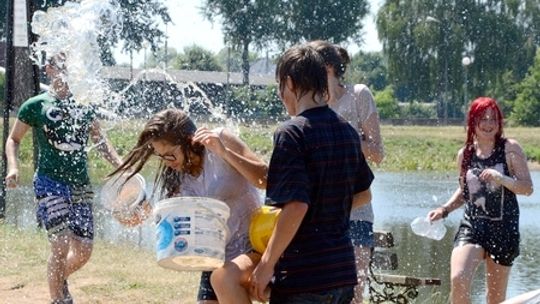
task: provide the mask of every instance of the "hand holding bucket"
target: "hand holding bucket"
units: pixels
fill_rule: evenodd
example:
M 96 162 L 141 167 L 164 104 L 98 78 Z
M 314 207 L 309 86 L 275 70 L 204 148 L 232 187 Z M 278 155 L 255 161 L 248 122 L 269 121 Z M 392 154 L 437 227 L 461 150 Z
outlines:
M 113 217 L 125 226 L 132 227 L 139 225 L 150 215 L 152 208 L 146 199 L 145 180 L 140 174 L 135 174 L 132 178 L 126 179 L 130 175 L 126 174 L 111 177 L 103 186 L 101 190 L 101 203 L 106 209 L 111 211 Z
M 281 211 L 281 209 L 275 207 L 267 206 L 262 206 L 253 213 L 251 220 L 249 230 L 249 238 L 254 250 L 262 254 L 266 248 L 275 226 L 277 222 L 278 217 Z

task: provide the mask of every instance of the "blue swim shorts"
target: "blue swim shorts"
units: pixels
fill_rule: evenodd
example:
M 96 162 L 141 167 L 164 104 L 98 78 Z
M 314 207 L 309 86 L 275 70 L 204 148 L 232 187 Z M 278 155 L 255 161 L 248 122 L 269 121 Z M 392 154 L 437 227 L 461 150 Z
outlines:
M 374 244 L 373 223 L 366 221 L 350 221 L 349 235 L 351 239 L 354 246 L 360 246 L 373 248 Z
M 39 225 L 46 229 L 50 238 L 57 236 L 70 231 L 75 235 L 83 239 L 92 240 L 94 236 L 94 232 L 92 204 L 93 193 L 89 186 L 74 187 L 51 179 L 42 175 L 36 175 L 34 179 L 34 192 L 38 205 L 36 214 Z

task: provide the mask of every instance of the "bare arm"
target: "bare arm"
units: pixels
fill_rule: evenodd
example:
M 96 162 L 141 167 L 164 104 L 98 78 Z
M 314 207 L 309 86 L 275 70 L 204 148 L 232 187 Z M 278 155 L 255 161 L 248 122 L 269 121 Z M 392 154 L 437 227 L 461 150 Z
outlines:
M 92 125 L 90 131 L 90 136 L 93 143 L 96 144 L 98 150 L 102 156 L 116 168 L 122 164 L 122 160 L 108 139 L 102 131 L 99 123 L 96 119 Z
M 23 122 L 18 119 L 16 119 L 15 123 L 11 131 L 6 143 L 6 151 L 5 151 L 7 159 L 7 174 L 5 178 L 6 185 L 11 188 L 16 188 L 19 178 L 18 169 L 18 155 L 20 143 L 27 132 L 31 127 L 31 126 Z
M 507 176 L 493 169 L 486 169 L 480 174 L 479 178 L 488 182 L 493 182 L 498 185 L 501 185 L 516 194 L 523 195 L 531 195 L 533 192 L 533 186 L 525 155 L 521 147 L 518 142 L 512 139 L 508 139 L 505 146 L 506 156 L 506 161 L 509 167 L 510 176 Z
M 430 211 L 427 215 L 431 222 L 442 218 L 447 216 L 451 212 L 455 210 L 460 208 L 465 202 L 463 196 L 462 184 L 460 185 L 446 203 L 442 205 L 442 206 Z M 459 168 L 461 168 L 461 164 L 463 160 L 463 149 L 460 149 L 457 156 L 458 160 L 457 163 Z
M 203 127 L 197 130 L 193 140 L 202 144 L 213 152 L 221 157 L 255 186 L 262 189 L 266 189 L 267 174 L 268 168 L 267 164 L 263 161 L 237 136 L 225 128 L 219 133 L 213 130 L 209 130 Z
M 501 180 L 501 184 L 508 189 L 516 194 L 525 195 L 530 196 L 533 192 L 533 185 L 529 170 L 528 168 L 526 156 L 519 143 L 513 140 L 507 140 L 506 157 L 508 165 L 509 163 L 511 178 L 510 183 L 507 183 L 508 179 L 504 178 Z
M 277 262 L 296 234 L 300 225 L 308 210 L 308 204 L 298 201 L 294 201 L 286 204 L 282 209 L 269 241 L 267 248 L 263 254 L 259 263 L 253 272 L 250 279 L 251 286 L 250 291 L 251 295 L 257 300 L 261 302 L 267 301 L 265 292 L 272 277 L 274 272 L 274 267 Z
M 367 189 L 367 190 L 360 192 L 354 195 L 353 200 L 352 209 L 355 209 L 361 207 L 370 202 L 371 202 L 372 197 L 370 189 Z
M 381 163 L 384 157 L 384 149 L 381 137 L 379 116 L 377 112 L 373 112 L 360 126 L 363 133 L 362 136 L 362 151 L 364 155 L 368 160 L 373 162 L 377 164 Z

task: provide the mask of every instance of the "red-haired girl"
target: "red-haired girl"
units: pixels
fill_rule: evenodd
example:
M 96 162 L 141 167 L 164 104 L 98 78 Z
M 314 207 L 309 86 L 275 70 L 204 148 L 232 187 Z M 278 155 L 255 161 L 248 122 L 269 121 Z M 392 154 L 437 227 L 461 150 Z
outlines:
M 431 221 L 446 217 L 450 213 L 465 204 L 464 214 L 455 237 L 451 260 L 451 300 L 453 304 L 470 303 L 470 289 L 474 274 L 481 261 L 485 260 L 487 287 L 487 304 L 501 303 L 505 298 L 508 280 L 513 261 L 519 254 L 519 208 L 516 195 L 530 195 L 534 191 L 524 152 L 517 141 L 503 136 L 503 115 L 495 100 L 488 97 L 479 97 L 472 102 L 467 117 L 467 135 L 465 146 L 458 151 L 458 166 L 460 170 L 459 187 L 445 204 L 429 212 L 428 216 Z

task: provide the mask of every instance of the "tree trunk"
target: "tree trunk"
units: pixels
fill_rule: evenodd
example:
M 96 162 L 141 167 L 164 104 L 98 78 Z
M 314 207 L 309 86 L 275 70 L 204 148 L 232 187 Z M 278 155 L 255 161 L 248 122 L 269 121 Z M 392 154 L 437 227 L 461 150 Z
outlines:
M 249 85 L 249 72 L 250 68 L 249 57 L 249 40 L 245 39 L 246 40 L 243 40 L 242 63 L 243 83 L 245 85 Z

